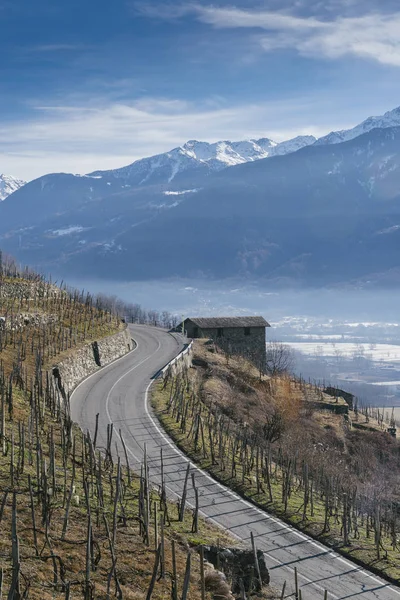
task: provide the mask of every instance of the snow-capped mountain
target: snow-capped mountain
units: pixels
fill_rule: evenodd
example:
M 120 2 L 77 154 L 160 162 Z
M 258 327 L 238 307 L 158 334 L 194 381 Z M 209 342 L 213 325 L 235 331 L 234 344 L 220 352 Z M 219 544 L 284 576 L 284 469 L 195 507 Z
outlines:
M 14 192 L 21 188 L 26 182 L 15 178 L 11 176 L 3 175 L 5 174 L 0 174 L 0 201 L 2 201 Z
M 190 140 L 183 145 L 168 152 L 147 158 L 137 160 L 129 166 L 109 171 L 97 171 L 89 174 L 90 177 L 105 178 L 123 180 L 125 185 L 134 186 L 176 182 L 188 177 L 221 170 L 225 168 L 274 156 L 287 154 L 298 150 L 303 147 L 313 144 L 317 140 L 312 136 L 300 136 L 290 140 L 278 143 L 268 138 L 254 139 L 234 142 L 228 141 L 222 141 L 211 143 L 194 140 Z
M 353 128 L 348 130 L 343 130 L 332 132 L 325 136 L 318 139 L 315 144 L 317 145 L 336 144 L 352 140 L 353 139 L 376 128 L 387 128 L 400 126 L 400 107 L 399 107 L 387 112 L 382 116 L 373 116 L 368 118 L 360 124 Z
M 218 280 L 241 277 L 292 285 L 318 286 L 363 281 L 373 285 L 384 277 L 388 285 L 400 285 L 400 193 L 400 131 L 399 127 L 377 128 L 342 144 L 316 144 L 269 159 L 286 148 L 267 139 L 209 144 L 193 141 L 164 154 L 139 161 L 123 169 L 82 176 L 58 173 L 44 176 L 25 185 L 0 205 L 0 244 L 5 251 L 15 255 L 19 261 L 35 265 L 58 276 L 113 278 L 123 281 L 197 276 Z M 288 149 L 295 149 L 303 140 L 292 140 Z

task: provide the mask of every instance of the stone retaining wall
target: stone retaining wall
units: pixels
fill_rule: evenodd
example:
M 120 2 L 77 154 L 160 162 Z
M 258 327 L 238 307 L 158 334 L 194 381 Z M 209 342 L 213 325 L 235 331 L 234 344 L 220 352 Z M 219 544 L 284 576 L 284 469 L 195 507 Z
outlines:
M 57 323 L 59 319 L 58 315 L 44 312 L 23 312 L 10 316 L 0 315 L 0 329 L 13 330 L 11 331 L 21 330 L 27 327 L 37 327 L 46 326 L 53 323 Z
M 162 379 L 168 379 L 183 371 L 183 370 L 188 368 L 192 365 L 193 345 L 192 341 L 178 356 L 171 361 L 162 369 L 161 374 Z
M 15 279 L 8 279 L 0 281 L 0 298 L 23 298 L 26 300 L 34 300 L 45 297 L 60 297 L 63 292 L 58 287 L 53 284 L 41 281 L 29 281 L 17 278 Z
M 324 402 L 313 401 L 309 403 L 316 409 L 319 410 L 327 410 L 336 414 L 348 415 L 349 411 L 349 406 L 346 404 L 340 404 L 336 403 Z
M 134 346 L 128 327 L 122 331 L 118 333 L 87 344 L 81 348 L 69 357 L 53 366 L 52 372 L 56 385 L 65 400 L 76 386 L 84 379 L 96 371 L 132 350 Z

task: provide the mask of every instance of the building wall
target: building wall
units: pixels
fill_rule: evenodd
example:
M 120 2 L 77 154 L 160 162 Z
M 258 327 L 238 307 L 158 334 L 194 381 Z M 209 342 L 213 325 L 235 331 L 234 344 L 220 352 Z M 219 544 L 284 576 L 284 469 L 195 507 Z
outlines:
M 218 337 L 218 328 L 202 329 L 199 328 L 198 337 L 212 339 L 220 348 L 229 353 L 242 355 L 249 359 L 259 368 L 264 368 L 266 359 L 266 338 L 265 327 L 250 327 L 250 335 L 245 335 L 245 328 L 241 327 L 223 328 L 223 337 Z M 195 325 L 189 321 L 186 324 L 187 337 L 195 337 Z
M 188 338 L 202 337 L 206 337 L 201 335 L 199 328 L 196 327 L 194 323 L 190 321 L 186 321 L 185 324 L 185 331 Z M 199 335 L 195 335 L 195 330 L 199 330 Z M 180 325 L 178 328 L 179 332 L 181 330 Z

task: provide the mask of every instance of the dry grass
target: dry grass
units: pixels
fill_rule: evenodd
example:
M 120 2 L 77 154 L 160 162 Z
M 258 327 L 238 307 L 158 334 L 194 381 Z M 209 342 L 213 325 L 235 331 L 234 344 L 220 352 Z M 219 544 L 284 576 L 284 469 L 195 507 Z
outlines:
M 56 449 L 56 488 L 58 492 L 51 500 L 51 520 L 49 528 L 49 538 L 54 554 L 59 557 L 65 569 L 63 580 L 71 582 L 71 597 L 83 597 L 85 572 L 87 525 L 87 511 L 84 499 L 81 470 L 78 463 L 75 482 L 80 501 L 79 506 L 72 506 L 66 538 L 62 541 L 61 536 L 65 511 L 64 502 L 64 484 L 69 488 L 72 471 L 70 462 L 66 470 L 62 467 L 60 440 L 57 424 L 46 411 L 46 417 L 42 432 L 42 439 L 47 441 L 51 427 L 55 433 Z M 66 592 L 54 587 L 54 569 L 46 539 L 39 500 L 35 494 L 34 505 L 40 556 L 36 556 L 34 549 L 31 510 L 28 483 L 28 474 L 35 478 L 35 460 L 30 464 L 28 451 L 25 457 L 25 467 L 16 484 L 19 543 L 20 547 L 22 588 L 29 587 L 29 598 L 36 600 L 64 599 Z M 117 571 L 124 598 L 128 600 L 143 599 L 146 595 L 152 573 L 155 555 L 155 530 L 153 520 L 150 529 L 150 547 L 146 546 L 140 533 L 137 517 L 138 512 L 139 478 L 134 476 L 131 487 L 128 487 L 126 472 L 123 477 L 125 488 L 123 503 L 126 523 L 120 518 L 117 530 Z M 199 518 L 199 533 L 191 533 L 192 521 L 191 511 L 187 511 L 183 523 L 179 522 L 176 503 L 168 503 L 171 524 L 165 528 L 165 545 L 166 577 L 157 582 L 152 599 L 157 600 L 170 598 L 172 565 L 171 541 L 175 540 L 178 572 L 178 590 L 182 590 L 187 551 L 201 544 L 212 544 L 218 538 L 222 547 L 236 545 L 236 541 L 225 532 Z M 95 553 L 100 559 L 95 571 L 90 574 L 96 600 L 106 598 L 107 580 L 111 565 L 111 560 L 106 533 L 101 514 L 97 525 L 97 505 L 94 494 L 91 502 L 92 506 L 93 532 L 95 543 Z M 9 493 L 1 523 L 0 552 L 0 567 L 4 572 L 4 590 L 8 589 L 11 579 L 12 564 L 11 553 L 11 514 L 12 494 Z M 110 474 L 115 486 L 116 466 L 104 472 L 103 482 L 105 501 L 104 513 L 110 525 L 112 521 L 112 500 L 110 484 Z M 199 555 L 193 549 L 191 579 L 189 597 L 193 600 L 201 600 Z M 6 456 L 0 455 L 0 504 L 6 490 L 10 488 L 10 452 Z M 27 416 L 26 401 L 21 393 L 16 393 L 14 400 L 18 415 L 22 418 Z M 81 432 L 76 428 L 77 457 L 81 455 Z M 151 494 L 152 505 L 158 502 L 158 493 L 155 489 Z M 49 453 L 44 441 L 44 454 L 49 463 Z M 62 582 L 58 571 L 58 583 Z M 270 596 L 258 596 L 265 599 Z
M 331 428 L 341 439 L 346 425 L 343 421 L 343 416 L 335 414 L 335 407 L 348 406 L 344 399 L 340 397 L 336 401 L 332 396 L 320 392 L 316 393 L 312 385 L 306 384 L 301 385 L 291 377 L 270 378 L 264 375 L 260 378 L 259 372 L 250 362 L 239 356 L 227 357 L 222 351 L 218 351 L 205 340 L 195 340 L 193 359 L 201 366 L 196 366 L 196 371 L 199 376 L 198 386 L 200 386 L 203 394 L 202 399 L 208 404 L 215 403 L 237 422 L 264 424 L 270 403 L 275 403 L 295 420 L 301 410 L 308 411 L 310 417 L 317 424 L 327 429 Z M 366 417 L 362 413 L 349 410 L 349 422 L 362 429 L 382 432 L 383 428 L 372 416 Z M 319 407 L 315 409 L 314 403 L 318 403 Z
M 11 438 L 15 437 L 14 458 L 14 471 L 20 462 L 22 454 L 19 435 L 20 427 L 24 424 L 26 433 L 31 412 L 29 400 L 30 384 L 35 372 L 36 351 L 41 340 L 44 353 L 43 368 L 56 357 L 59 359 L 73 352 L 83 344 L 118 331 L 122 326 L 119 320 L 78 302 L 63 304 L 58 293 L 46 299 L 25 299 L 0 298 L 0 314 L 15 315 L 22 312 L 56 315 L 57 329 L 50 323 L 39 327 L 27 325 L 15 332 L 7 334 L 7 345 L 0 355 L 7 376 L 17 362 L 22 364 L 27 384 L 23 389 L 13 387 L 13 418 L 6 412 L 5 433 L 7 451 L 4 456 L 0 447 L 0 504 L 6 499 L 0 525 L 0 569 L 4 570 L 3 595 L 8 593 L 12 571 L 11 517 L 13 491 L 17 495 L 17 523 L 21 568 L 21 592 L 27 592 L 27 598 L 35 600 L 65 599 L 66 595 L 62 582 L 69 582 L 71 586 L 71 598 L 83 598 L 85 574 L 88 513 L 83 492 L 83 476 L 81 460 L 82 440 L 80 429 L 74 428 L 77 458 L 75 483 L 79 504 L 71 506 L 69 521 L 66 537 L 61 539 L 65 512 L 65 490 L 69 490 L 72 476 L 72 460 L 70 455 L 64 467 L 62 456 L 62 440 L 60 422 L 46 409 L 40 432 L 44 461 L 50 466 L 50 439 L 52 434 L 55 443 L 56 491 L 50 497 L 50 521 L 46 539 L 46 528 L 42 518 L 42 502 L 36 478 L 36 448 L 29 449 L 29 443 L 24 448 L 24 469 L 15 475 L 15 483 L 12 489 L 10 472 L 11 458 Z M 117 563 L 116 568 L 124 599 L 132 600 L 145 598 L 150 581 L 155 557 L 155 535 L 154 518 L 150 526 L 150 546 L 145 544 L 139 530 L 138 513 L 139 478 L 134 476 L 130 487 L 127 482 L 127 473 L 123 470 L 124 493 L 119 511 L 116 542 Z M 170 598 L 172 565 L 171 541 L 176 543 L 179 595 L 182 589 L 187 551 L 200 544 L 212 544 L 218 537 L 222 546 L 232 546 L 236 543 L 225 532 L 199 518 L 199 533 L 192 534 L 192 515 L 188 511 L 183 522 L 179 522 L 176 503 L 168 503 L 171 525 L 165 528 L 165 547 L 166 577 L 157 582 L 152 598 L 158 600 Z M 115 485 L 116 465 L 103 468 L 104 509 L 99 510 L 96 487 L 91 491 L 91 508 L 96 567 L 92 571 L 90 577 L 94 599 L 106 599 L 107 581 L 112 564 L 103 517 L 111 524 L 113 511 L 112 490 Z M 198 552 L 193 551 L 189 597 L 193 600 L 201 600 Z M 38 556 L 35 551 L 28 477 L 33 481 L 34 499 L 33 503 L 38 539 Z M 56 332 L 73 341 L 63 349 L 56 343 Z M 152 491 L 151 496 L 152 507 L 158 501 L 158 492 Z M 26 354 L 22 359 L 20 354 L 21 344 L 25 345 Z M 51 550 L 56 557 L 56 572 L 51 557 Z M 114 583 L 110 591 L 114 596 Z M 20 280 L 21 285 L 26 287 L 24 280 Z M 70 335 L 72 329 L 76 337 Z
M 237 423 L 247 422 L 258 433 L 266 422 L 272 403 L 284 412 L 286 428 L 283 444 L 291 444 L 294 449 L 301 448 L 305 456 L 317 446 L 333 465 L 338 461 L 343 464 L 348 458 L 349 447 L 352 453 L 363 445 L 367 448 L 372 441 L 371 435 L 385 448 L 392 440 L 387 436 L 383 439 L 380 426 L 376 423 L 378 433 L 353 432 L 346 417 L 326 410 L 316 410 L 312 403 L 308 403 L 299 387 L 292 381 L 286 378 L 273 381 L 264 378 L 260 381 L 258 373 L 246 368 L 245 360 L 233 358 L 226 359 L 223 354 L 209 353 L 209 346 L 201 341 L 196 341 L 194 355 L 196 367 L 189 372 L 193 388 L 197 390 L 207 407 L 217 407 Z M 183 450 L 216 478 L 257 504 L 299 528 L 383 575 L 395 579 L 400 577 L 399 563 L 400 553 L 398 549 L 393 550 L 391 538 L 383 535 L 382 543 L 387 555 L 382 550 L 382 558 L 377 559 L 373 536 L 367 532 L 365 524 L 359 523 L 357 539 L 352 534 L 349 546 L 343 547 L 340 519 L 330 519 L 330 531 L 323 533 L 324 517 L 324 500 L 318 493 L 314 494 L 313 516 L 308 513 L 306 520 L 302 518 L 304 493 L 299 482 L 293 486 L 286 512 L 282 501 L 282 487 L 283 475 L 279 467 L 275 466 L 271 484 L 274 501 L 269 501 L 266 490 L 258 492 L 255 483 L 255 471 L 243 477 L 240 457 L 236 456 L 236 473 L 233 478 L 229 468 L 221 470 L 221 465 L 211 463 L 207 433 L 205 433 L 206 452 L 195 450 L 187 434 L 191 425 L 191 420 L 186 425 L 186 433 L 181 431 L 179 426 L 166 410 L 170 389 L 163 390 L 160 385 L 153 393 L 153 406 L 165 428 Z M 224 461 L 227 466 L 231 463 L 230 449 Z M 355 414 L 350 411 L 350 419 L 355 418 Z M 361 450 L 360 461 L 365 456 Z M 368 425 L 375 425 L 370 418 Z M 243 382 L 238 381 L 243 373 Z

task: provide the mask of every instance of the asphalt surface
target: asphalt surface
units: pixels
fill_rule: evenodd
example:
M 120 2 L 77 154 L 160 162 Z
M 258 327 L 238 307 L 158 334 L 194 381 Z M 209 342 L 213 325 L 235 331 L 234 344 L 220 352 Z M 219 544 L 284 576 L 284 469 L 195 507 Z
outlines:
M 94 431 L 96 416 L 99 412 L 98 448 L 105 447 L 107 424 L 113 422 L 115 432 L 114 441 L 118 446 L 122 458 L 123 452 L 118 432 L 121 431 L 127 447 L 130 466 L 134 469 L 140 468 L 145 444 L 149 460 L 150 476 L 155 485 L 160 484 L 160 452 L 162 448 L 167 489 L 171 499 L 176 500 L 181 494 L 188 461 L 163 431 L 152 413 L 148 400 L 148 392 L 153 376 L 182 349 L 181 341 L 165 331 L 143 326 L 131 326 L 131 335 L 138 345 L 134 351 L 91 376 L 76 388 L 71 400 L 72 418 L 85 430 Z M 328 590 L 328 599 L 400 600 L 400 589 L 372 574 L 275 518 L 249 504 L 192 464 L 200 497 L 200 508 L 203 515 L 246 543 L 250 544 L 250 531 L 254 536 L 257 547 L 266 553 L 271 576 L 271 583 L 279 588 L 287 581 L 285 597 L 290 597 L 294 590 L 294 567 L 297 567 L 299 585 L 302 590 L 303 600 L 324 600 L 324 589 Z M 193 501 L 193 493 L 189 486 L 188 498 L 189 506 Z

